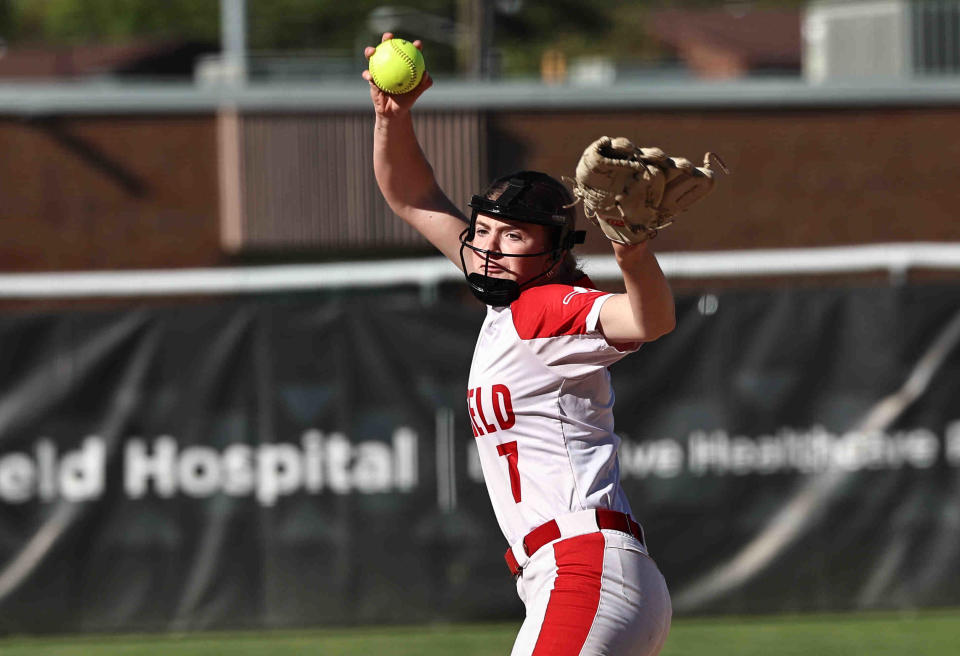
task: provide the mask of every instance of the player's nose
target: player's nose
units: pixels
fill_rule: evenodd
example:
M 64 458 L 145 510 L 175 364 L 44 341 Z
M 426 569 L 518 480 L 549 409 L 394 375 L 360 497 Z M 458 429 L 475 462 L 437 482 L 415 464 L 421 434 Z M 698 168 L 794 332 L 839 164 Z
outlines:
M 501 242 L 499 238 L 495 238 L 491 240 L 491 241 L 487 247 L 486 247 L 489 252 L 490 259 L 498 259 L 502 257 Z
M 492 257 L 499 257 L 500 247 L 500 238 L 496 233 L 491 232 L 481 237 L 478 241 L 477 247 L 489 252 Z

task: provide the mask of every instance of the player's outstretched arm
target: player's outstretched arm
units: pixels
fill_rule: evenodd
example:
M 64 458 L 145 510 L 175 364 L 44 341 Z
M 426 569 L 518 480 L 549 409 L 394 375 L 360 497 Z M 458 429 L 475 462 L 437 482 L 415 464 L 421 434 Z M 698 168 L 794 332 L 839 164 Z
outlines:
M 626 245 L 613 242 L 613 249 L 622 273 L 626 292 L 615 296 L 604 303 L 600 313 L 600 325 L 606 339 L 612 343 L 645 342 L 652 341 L 672 331 L 676 324 L 673 294 L 655 256 L 646 242 L 634 245 Z
M 373 83 L 368 69 L 361 74 L 369 82 L 372 103 L 376 114 L 373 147 L 374 172 L 380 190 L 391 209 L 459 267 L 459 235 L 466 226 L 467 219 L 439 187 L 432 168 L 422 150 L 415 134 L 410 111 L 419 96 L 433 84 L 429 74 L 425 72 L 419 85 L 410 92 L 400 95 L 386 94 Z M 364 53 L 368 60 L 374 51 L 374 47 L 367 47 Z M 392 34 L 384 33 L 383 40 L 393 38 Z M 422 44 L 415 40 L 414 45 L 421 49 Z

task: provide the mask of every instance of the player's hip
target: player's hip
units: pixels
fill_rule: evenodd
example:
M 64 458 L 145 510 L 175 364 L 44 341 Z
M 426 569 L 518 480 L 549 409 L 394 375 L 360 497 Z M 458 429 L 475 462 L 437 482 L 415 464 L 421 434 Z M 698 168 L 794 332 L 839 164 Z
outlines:
M 511 531 L 515 535 L 520 535 L 511 544 L 505 555 L 507 565 L 512 575 L 516 576 L 519 572 L 537 552 L 555 542 L 603 530 L 610 530 L 634 538 L 639 544 L 641 550 L 646 551 L 645 540 L 642 527 L 633 518 L 625 499 L 621 494 L 614 496 L 612 507 L 604 506 L 575 511 L 567 510 L 545 512 L 533 513 L 537 508 L 527 508 L 527 515 L 538 514 L 542 519 L 536 520 L 518 515 L 512 518 L 515 528 Z M 544 515 L 553 519 L 542 520 Z M 498 512 L 498 520 L 503 519 Z
M 611 654 L 652 655 L 658 653 L 668 633 L 672 611 L 667 586 L 661 573 L 638 537 L 620 531 L 604 529 L 595 532 L 558 540 L 539 550 L 530 558 L 516 579 L 518 592 L 527 609 L 527 616 L 514 649 L 514 656 Z

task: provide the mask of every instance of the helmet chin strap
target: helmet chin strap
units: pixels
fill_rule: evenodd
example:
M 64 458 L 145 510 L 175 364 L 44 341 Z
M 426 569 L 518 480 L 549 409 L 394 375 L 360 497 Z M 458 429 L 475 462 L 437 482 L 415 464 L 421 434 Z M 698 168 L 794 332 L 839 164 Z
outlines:
M 521 290 L 517 282 L 513 280 L 493 278 L 477 273 L 472 273 L 467 275 L 468 286 L 476 298 L 488 305 L 496 307 L 508 306 L 520 296 Z

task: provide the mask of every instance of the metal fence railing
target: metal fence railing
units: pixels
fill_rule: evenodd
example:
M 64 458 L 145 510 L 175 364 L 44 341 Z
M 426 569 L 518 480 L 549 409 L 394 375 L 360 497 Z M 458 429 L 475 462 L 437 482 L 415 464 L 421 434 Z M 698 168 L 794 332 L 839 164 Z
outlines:
M 0 274 L 0 299 L 26 299 L 163 296 L 253 293 L 384 287 L 396 285 L 414 285 L 429 289 L 443 282 L 462 280 L 461 271 L 444 257 L 423 258 L 339 263 L 175 270 L 158 270 Z M 665 276 L 674 279 L 745 278 L 754 277 L 827 275 L 887 272 L 893 280 L 898 280 L 914 269 L 960 271 L 960 243 L 903 243 L 835 247 L 705 252 L 664 252 L 657 255 Z M 619 267 L 612 255 L 585 255 L 579 258 L 586 273 L 599 281 L 620 277 Z

